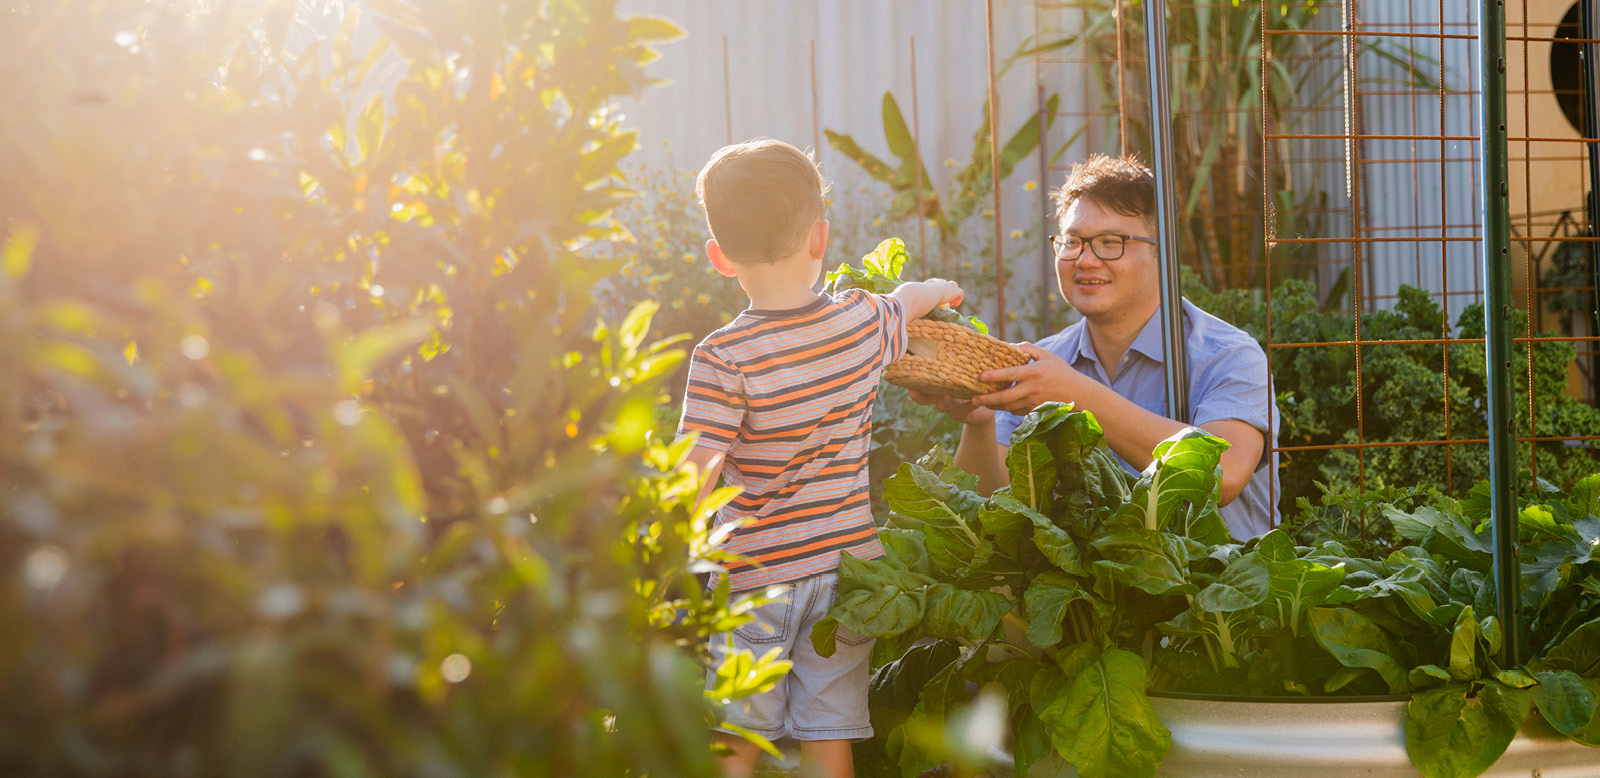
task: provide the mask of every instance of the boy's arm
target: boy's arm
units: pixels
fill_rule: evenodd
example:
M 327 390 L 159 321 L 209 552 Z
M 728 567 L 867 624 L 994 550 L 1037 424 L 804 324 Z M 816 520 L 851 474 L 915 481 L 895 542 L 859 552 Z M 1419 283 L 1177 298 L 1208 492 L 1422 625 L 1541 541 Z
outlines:
M 930 279 L 925 281 L 903 283 L 890 294 L 901 302 L 906 321 L 922 318 L 939 305 L 944 304 L 956 305 L 963 300 L 963 292 L 955 282 L 941 279 Z
M 695 502 L 696 506 L 705 501 L 709 494 L 716 488 L 724 462 L 725 451 L 701 444 L 697 444 L 692 449 L 685 461 L 686 465 L 693 464 L 705 479 L 701 486 Z

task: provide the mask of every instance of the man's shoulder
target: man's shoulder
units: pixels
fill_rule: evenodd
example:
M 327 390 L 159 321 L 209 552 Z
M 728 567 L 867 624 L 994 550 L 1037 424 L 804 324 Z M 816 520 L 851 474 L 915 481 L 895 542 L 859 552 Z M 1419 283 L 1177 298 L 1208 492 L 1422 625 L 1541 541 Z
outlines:
M 1253 336 L 1236 326 L 1214 315 L 1185 299 L 1184 304 L 1185 311 L 1191 322 L 1191 330 L 1188 337 L 1191 342 L 1198 341 L 1219 351 L 1230 351 L 1241 348 L 1257 352 L 1262 351 L 1259 343 Z

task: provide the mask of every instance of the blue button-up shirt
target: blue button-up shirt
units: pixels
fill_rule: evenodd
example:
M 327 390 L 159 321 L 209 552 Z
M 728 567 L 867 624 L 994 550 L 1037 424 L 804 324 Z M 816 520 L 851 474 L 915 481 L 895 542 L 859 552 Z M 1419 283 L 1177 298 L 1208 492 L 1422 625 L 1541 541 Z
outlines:
M 1218 420 L 1240 420 L 1260 430 L 1264 436 L 1263 456 L 1247 485 L 1231 503 L 1220 508 L 1222 517 L 1235 538 L 1245 539 L 1266 533 L 1277 523 L 1276 492 L 1271 482 L 1277 470 L 1277 454 L 1267 455 L 1274 445 L 1279 416 L 1269 389 L 1267 362 L 1262 348 L 1250 335 L 1204 311 L 1185 299 L 1183 305 L 1191 425 L 1202 427 Z M 1087 375 L 1144 409 L 1163 417 L 1167 415 L 1162 321 L 1159 313 L 1151 317 L 1118 363 L 1113 379 L 1097 356 L 1083 320 L 1039 341 L 1036 345 L 1059 356 L 1080 373 Z M 997 442 L 1007 446 L 1022 417 L 1001 411 L 996 413 Z M 1118 460 L 1131 472 L 1139 472 L 1119 456 Z

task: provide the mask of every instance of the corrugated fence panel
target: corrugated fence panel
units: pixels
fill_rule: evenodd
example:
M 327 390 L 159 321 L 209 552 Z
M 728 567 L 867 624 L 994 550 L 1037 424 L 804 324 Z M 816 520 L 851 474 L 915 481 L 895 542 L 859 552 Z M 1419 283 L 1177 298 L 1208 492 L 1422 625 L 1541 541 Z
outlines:
M 1481 246 L 1477 241 L 1455 240 L 1440 242 L 1437 238 L 1470 238 L 1479 233 L 1477 178 L 1478 153 L 1476 141 L 1400 140 L 1379 139 L 1362 142 L 1363 237 L 1426 238 L 1434 240 L 1366 244 L 1367 305 L 1391 308 L 1401 285 L 1416 286 L 1445 297 L 1452 321 L 1463 306 L 1481 300 Z M 1389 58 L 1367 49 L 1360 59 L 1362 133 L 1373 135 L 1441 136 L 1473 136 L 1477 134 L 1476 45 L 1472 39 L 1438 39 L 1441 28 L 1446 35 L 1474 35 L 1477 29 L 1473 4 L 1445 3 L 1442 27 L 1439 4 L 1419 0 L 1408 3 L 1372 3 L 1361 5 L 1360 30 L 1379 32 L 1406 32 L 1435 38 L 1364 38 L 1363 42 L 1388 47 Z M 1444 96 L 1438 95 L 1442 60 Z
M 915 38 L 921 153 L 939 192 L 949 192 L 953 176 L 972 157 L 974 137 L 986 115 L 987 61 L 984 3 L 909 0 L 758 2 L 727 0 L 623 0 L 620 12 L 667 17 L 686 31 L 686 38 L 661 47 L 662 58 L 649 66 L 650 75 L 670 81 L 620 105 L 629 126 L 640 128 L 642 148 L 631 161 L 657 169 L 695 170 L 729 138 L 727 104 L 731 104 L 732 140 L 774 136 L 806 149 L 816 144 L 809 46 L 815 46 L 817 126 L 853 137 L 864 150 L 894 164 L 883 131 L 883 95 L 892 91 L 907 121 L 912 124 L 911 39 Z M 1040 179 L 1039 164 L 1031 158 L 1019 164 L 1002 188 L 1003 241 L 1012 277 L 1007 300 L 1036 299 L 1040 283 L 1054 284 L 1038 259 L 1040 208 L 1038 192 L 1023 185 Z M 885 187 L 871 180 L 822 137 L 818 154 L 825 174 L 835 185 L 835 203 L 830 213 L 836 235 L 849 233 L 841 219 L 869 219 L 886 211 Z M 1036 72 L 1031 58 L 1024 58 L 1000 76 L 998 95 L 1002 142 L 1038 109 Z M 1030 0 L 998 0 L 995 4 L 995 50 L 998 68 L 1034 34 L 1035 6 Z M 992 259 L 992 227 L 973 223 L 963 237 L 965 255 L 977 266 Z M 880 238 L 898 234 L 915 250 L 918 229 L 913 221 L 877 227 Z M 1057 127 L 1049 135 L 1057 145 L 1068 136 Z M 728 69 L 723 68 L 723 35 L 727 37 Z M 992 300 L 979 315 L 993 318 Z M 852 259 L 835 251 L 829 262 Z

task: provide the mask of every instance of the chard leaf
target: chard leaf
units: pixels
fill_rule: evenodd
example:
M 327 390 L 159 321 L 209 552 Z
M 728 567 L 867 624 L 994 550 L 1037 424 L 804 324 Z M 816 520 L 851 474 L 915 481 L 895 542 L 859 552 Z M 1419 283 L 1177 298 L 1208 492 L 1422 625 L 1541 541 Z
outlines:
M 1171 733 L 1158 719 L 1145 694 L 1146 669 L 1142 657 L 1127 651 L 1113 648 L 1107 650 L 1074 679 L 1068 688 L 1040 713 L 1056 749 L 1086 778 L 1150 778 L 1171 745 Z
M 1047 728 L 1036 712 L 1030 707 L 1024 707 L 1015 716 L 1013 720 L 1014 741 L 1013 746 L 1013 776 L 1029 776 L 1034 765 L 1055 756 Z
M 861 635 L 871 637 L 893 637 L 915 628 L 922 619 L 926 595 L 924 590 L 905 591 L 892 584 L 875 590 L 859 589 L 839 596 L 830 612 L 839 622 Z
M 1297 637 L 1301 634 L 1300 626 L 1310 608 L 1320 605 L 1345 580 L 1344 566 L 1332 568 L 1308 559 L 1290 559 L 1285 561 L 1269 562 L 1266 566 L 1269 585 L 1267 602 L 1264 609 L 1268 617 L 1280 627 L 1289 630 L 1290 636 Z
M 1591 746 L 1600 746 L 1600 715 L 1593 715 L 1587 725 L 1569 734 L 1576 741 Z M 1585 687 L 1597 701 L 1600 701 L 1600 679 L 1592 678 L 1581 678 Z
M 979 511 L 979 521 L 984 530 L 1003 549 L 1014 558 L 1019 557 L 1032 536 L 1035 522 L 1018 507 L 1027 507 L 1012 496 L 1009 486 L 997 489 Z
M 1535 611 L 1542 609 L 1546 602 L 1560 589 L 1566 586 L 1574 577 L 1576 554 L 1571 553 L 1572 544 L 1562 540 L 1554 540 L 1536 544 L 1524 544 L 1523 549 L 1524 558 L 1531 556 L 1531 560 L 1523 563 L 1520 572 L 1522 596 L 1522 605 L 1526 608 Z
M 1082 552 L 1070 534 L 1056 525 L 1045 515 L 1029 508 L 1008 495 L 998 494 L 991 498 L 990 505 L 996 511 L 1002 511 L 1027 521 L 1031 529 L 1033 543 L 1051 563 L 1064 572 L 1081 575 L 1086 573 L 1083 563 Z M 998 522 L 996 518 L 988 518 L 985 522 Z
M 1074 601 L 1091 599 L 1074 578 L 1055 572 L 1047 572 L 1033 579 L 1024 595 L 1025 612 L 1028 619 L 1027 638 L 1032 645 L 1040 647 L 1054 646 L 1062 641 L 1063 623 L 1070 605 Z M 1079 639 L 1088 639 L 1088 635 L 1078 635 Z
M 1533 676 L 1518 667 L 1513 669 L 1497 671 L 1492 675 L 1496 680 L 1507 686 L 1515 688 L 1529 688 L 1540 682 Z
M 945 575 L 957 575 L 969 568 L 981 545 L 979 511 L 985 500 L 976 493 L 946 482 L 930 471 L 911 463 L 903 463 L 895 475 L 883 482 L 883 495 L 901 523 L 911 523 L 923 531 L 930 561 L 934 569 Z
M 1329 675 L 1323 686 L 1323 694 L 1331 694 L 1335 692 L 1361 677 L 1367 670 L 1363 668 L 1341 667 Z
M 1100 658 L 1101 653 L 1096 643 L 1082 642 L 1069 646 L 1056 654 L 1056 664 L 1063 673 L 1068 682 L 1075 678 Z
M 1029 415 L 1013 436 L 1013 443 L 1006 454 L 1006 465 L 1009 472 L 1011 494 L 1019 502 L 1036 511 L 1046 514 L 1050 513 L 1058 476 L 1056 459 L 1050 448 L 1047 433 L 1071 411 L 1071 405 L 1059 405 L 1041 412 L 1037 410 Z
M 1456 621 L 1451 640 L 1449 656 L 1449 673 L 1454 681 L 1469 681 L 1478 677 L 1476 657 L 1480 633 L 1478 624 L 1474 619 L 1473 609 L 1469 606 L 1462 609 Z
M 901 273 L 908 260 L 908 253 L 901 238 L 889 238 L 879 243 L 873 251 L 862 258 L 862 266 L 867 271 L 897 283 L 901 277 Z
M 922 692 L 918 707 L 938 721 L 942 722 L 969 700 L 966 684 L 969 664 L 982 650 L 982 646 L 973 646 L 962 651 L 959 657 L 937 672 L 927 683 Z
M 1533 688 L 1533 701 L 1545 719 L 1556 729 L 1566 735 L 1572 735 L 1590 724 L 1595 711 L 1596 697 L 1580 676 L 1568 670 L 1535 672 L 1539 684 Z
M 839 596 L 859 590 L 875 590 L 891 584 L 907 590 L 921 589 L 935 582 L 932 578 L 913 571 L 901 569 L 893 565 L 888 558 L 861 561 L 846 551 L 841 553 L 838 575 Z
M 1436 665 L 1428 664 L 1413 668 L 1408 675 L 1408 679 L 1415 688 L 1428 688 L 1452 683 L 1457 681 L 1450 672 Z
M 1570 515 L 1581 517 L 1588 516 L 1600 516 L 1600 474 L 1593 474 L 1582 479 L 1574 485 L 1568 493 L 1565 503 L 1568 508 Z
M 1257 541 L 1256 550 L 1263 560 L 1270 563 L 1277 562 L 1286 562 L 1296 559 L 1296 551 L 1293 541 L 1280 529 L 1275 528 Z
M 1209 435 L 1201 428 L 1189 427 L 1159 443 L 1153 451 L 1153 460 L 1136 483 L 1125 509 L 1132 508 L 1147 529 L 1162 529 L 1212 545 L 1227 543 L 1231 538 L 1217 511 L 1220 456 L 1229 446 L 1226 440 Z
M 1483 611 L 1478 607 L 1487 576 L 1483 573 L 1465 568 L 1456 568 L 1451 575 L 1448 592 L 1448 596 L 1451 601 L 1473 605 L 1476 610 Z
M 893 637 L 915 628 L 923 617 L 927 586 L 934 582 L 929 577 L 895 568 L 882 560 L 857 560 L 847 552 L 842 552 L 839 572 L 839 594 L 828 614 L 859 635 L 870 637 Z
M 1580 676 L 1588 678 L 1600 677 L 1600 618 L 1585 623 L 1570 633 L 1558 644 L 1531 665 L 1535 671 L 1571 671 Z
M 1489 615 L 1480 620 L 1479 625 L 1480 632 L 1484 639 L 1486 653 L 1491 656 L 1497 655 L 1501 652 L 1503 635 L 1500 623 L 1497 616 Z
M 941 638 L 963 638 L 972 642 L 981 642 L 994 632 L 1004 614 L 1011 609 L 1011 602 L 1003 595 L 993 592 L 962 589 L 941 582 L 928 587 L 926 607 L 922 623 L 923 629 L 931 636 Z
M 1105 559 L 1094 562 L 1094 567 L 1106 569 L 1121 586 L 1135 588 L 1155 595 L 1172 594 L 1195 594 L 1199 589 L 1187 580 L 1185 573 L 1188 563 L 1186 549 L 1179 539 L 1167 533 L 1129 526 L 1122 526 L 1103 532 L 1090 544 Z
M 930 566 L 925 537 L 921 530 L 885 527 L 878 530 L 879 539 L 885 550 L 887 562 L 897 568 L 924 575 L 930 574 Z
M 1318 607 L 1310 611 L 1311 630 L 1316 642 L 1343 665 L 1354 668 L 1364 667 L 1376 670 L 1388 685 L 1392 693 L 1402 693 L 1409 690 L 1407 672 L 1395 658 L 1398 652 L 1383 631 L 1369 619 L 1348 608 Z
M 1415 693 L 1408 705 L 1406 727 L 1407 750 L 1412 762 L 1426 778 L 1474 778 L 1487 770 L 1504 753 L 1526 714 L 1526 708 L 1522 707 L 1522 718 L 1516 715 L 1517 709 L 1531 694 L 1489 682 L 1477 698 L 1469 699 L 1470 684 L 1457 684 Z
M 1156 625 L 1163 633 L 1171 636 L 1206 639 L 1208 646 L 1208 655 L 1212 657 L 1214 669 L 1236 669 L 1241 667 L 1240 655 L 1242 651 L 1244 620 L 1241 614 L 1207 612 L 1196 607 L 1187 610 L 1170 620 Z
M 828 615 L 814 623 L 810 636 L 815 653 L 824 658 L 830 658 L 836 653 L 837 647 L 836 637 L 839 624 L 838 620 Z
M 1035 711 L 1043 711 L 1065 691 L 1070 680 L 1066 674 L 1056 665 L 1046 663 L 1040 665 L 1029 682 L 1029 706 Z
M 1519 536 L 1523 541 L 1554 537 L 1576 541 L 1578 535 L 1572 528 L 1571 524 L 1559 518 L 1550 505 L 1528 505 L 1520 511 L 1517 522 Z
M 887 733 L 903 724 L 916 706 L 923 690 L 934 676 L 959 658 L 961 651 L 960 646 L 952 641 L 942 640 L 930 644 L 914 646 L 898 658 L 880 667 L 870 676 L 868 697 L 870 719 L 875 731 Z
M 1210 612 L 1232 612 L 1248 609 L 1260 604 L 1267 598 L 1269 590 L 1269 579 L 1267 566 L 1256 552 L 1242 556 L 1229 563 L 1218 580 L 1200 591 L 1194 598 L 1195 606 Z
M 1424 505 L 1417 508 L 1414 513 L 1407 513 L 1390 506 L 1384 506 L 1384 514 L 1399 535 L 1432 553 L 1440 554 L 1478 571 L 1488 571 L 1492 566 L 1492 548 L 1489 541 L 1476 535 L 1472 525 L 1461 515 L 1443 512 L 1431 506 Z
M 1078 523 L 1085 519 L 1098 507 L 1106 503 L 1101 462 L 1111 457 L 1105 449 L 1103 432 L 1092 414 L 1073 410 L 1071 405 L 1054 402 L 1042 404 L 1027 416 L 1012 436 L 1012 448 L 1029 447 L 1036 441 L 1046 446 L 1056 471 L 1048 515 L 1066 517 L 1070 523 Z

